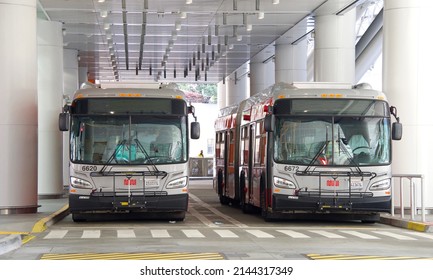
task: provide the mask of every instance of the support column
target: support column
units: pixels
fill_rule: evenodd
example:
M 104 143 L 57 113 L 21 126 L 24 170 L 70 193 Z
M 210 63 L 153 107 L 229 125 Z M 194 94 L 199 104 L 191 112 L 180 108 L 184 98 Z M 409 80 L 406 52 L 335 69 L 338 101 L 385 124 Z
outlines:
M 40 109 L 38 113 L 38 194 L 42 197 L 56 197 L 63 194 L 62 170 L 62 134 L 58 128 L 58 115 L 61 111 L 63 104 L 63 48 L 62 25 L 60 22 L 53 22 L 38 20 L 37 24 L 38 44 L 38 105 Z
M 275 82 L 278 83 L 280 82 L 291 83 L 298 81 L 303 82 L 307 80 L 307 40 L 303 40 L 296 45 L 286 44 L 277 44 L 275 47 Z
M 1 133 L 0 142 L 0 214 L 27 213 L 37 212 L 38 202 L 37 191 L 37 59 L 36 20 L 36 0 L 23 0 L 19 1 L 9 0 L 0 0 L 0 35 L 2 39 L 0 45 L 0 95 L 2 100 L 0 104 L 0 129 Z
M 64 69 L 63 72 L 63 83 L 64 93 L 63 98 L 64 102 L 68 102 L 72 101 L 74 93 L 79 87 L 78 81 L 79 79 L 78 72 L 79 74 L 78 59 L 78 51 L 71 49 L 64 49 L 63 52 Z M 69 185 L 69 133 L 67 132 L 62 133 L 63 141 L 62 140 L 63 146 L 63 186 Z
M 71 101 L 75 92 L 79 87 L 79 75 L 78 58 L 77 60 L 78 55 L 78 51 L 71 49 L 63 49 L 63 56 L 64 66 L 63 71 L 64 91 L 64 95 L 69 97 Z
M 217 84 L 217 99 L 218 109 L 222 109 L 222 108 L 226 107 L 226 84 L 221 81 Z
M 431 92 L 431 68 L 433 64 L 433 53 L 431 49 L 431 40 L 429 34 L 431 34 L 431 23 L 430 14 L 433 9 L 433 1 L 427 0 L 384 0 L 384 15 L 383 34 L 384 38 L 383 51 L 383 89 L 391 104 L 397 107 L 404 132 L 402 140 L 393 142 L 393 174 L 421 174 L 425 176 L 425 186 L 426 190 L 424 194 L 427 208 L 433 209 L 433 175 L 431 168 L 432 163 L 433 147 L 431 140 L 433 133 L 433 121 L 431 105 L 433 104 L 433 96 Z
M 234 75 L 233 73 L 229 75 L 228 75 L 225 80 L 226 86 L 226 106 L 230 106 L 236 104 L 237 102 L 237 97 L 235 81 Z
M 80 88 L 82 84 L 88 82 L 88 69 L 89 68 L 80 66 L 78 70 L 79 80 L 79 86 Z
M 320 82 L 327 82 L 354 83 L 355 75 L 355 30 L 356 8 L 343 15 L 325 14 L 316 16 L 315 29 L 314 71 L 315 76 L 314 80 Z M 336 9 L 338 8 L 338 1 L 335 1 Z M 334 3 L 332 1 L 330 5 Z
M 226 78 L 226 82 L 228 86 L 226 94 L 226 102 L 227 106 L 238 104 L 243 100 L 249 97 L 250 90 L 249 83 L 249 79 L 247 74 L 249 71 L 249 69 L 244 69 L 244 67 L 240 67 L 243 69 L 234 72 Z
M 254 62 L 250 62 L 250 96 L 254 95 L 257 93 L 262 91 L 275 83 L 275 64 L 272 60 L 265 62 L 260 61 Z

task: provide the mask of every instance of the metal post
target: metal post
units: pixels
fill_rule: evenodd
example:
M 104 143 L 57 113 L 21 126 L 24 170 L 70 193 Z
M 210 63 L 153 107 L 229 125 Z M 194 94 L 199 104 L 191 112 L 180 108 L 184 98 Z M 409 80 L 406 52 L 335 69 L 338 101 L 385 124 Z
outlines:
M 424 178 L 421 174 L 421 210 L 422 218 L 422 222 L 424 222 L 426 221 L 425 214 L 425 200 L 424 191 L 425 193 L 424 186 Z
M 403 177 L 400 177 L 400 202 L 401 216 L 402 220 L 404 218 L 404 214 L 403 197 Z
M 416 204 L 414 191 L 415 191 L 414 189 L 415 185 L 414 187 L 413 177 L 410 177 L 410 204 L 411 220 L 415 220 L 415 214 Z
M 391 216 L 394 217 L 395 213 L 394 207 L 395 209 L 395 203 L 393 198 L 395 191 L 395 187 L 393 178 L 391 178 Z

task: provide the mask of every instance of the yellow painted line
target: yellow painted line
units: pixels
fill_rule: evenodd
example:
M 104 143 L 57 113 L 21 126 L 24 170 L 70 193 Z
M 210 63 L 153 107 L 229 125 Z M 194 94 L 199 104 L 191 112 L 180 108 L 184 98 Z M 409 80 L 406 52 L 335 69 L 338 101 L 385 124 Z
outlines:
M 29 232 L 25 232 L 13 231 L 0 231 L 0 235 L 14 235 L 18 234 L 20 235 L 29 234 Z
M 43 254 L 40 260 L 224 260 L 224 256 L 219 253 L 81 253 L 72 253 L 70 254 Z
M 22 244 L 26 244 L 27 243 L 36 237 L 36 236 L 32 235 L 32 233 L 40 233 L 46 230 L 47 228 L 47 223 L 49 222 L 55 217 L 69 208 L 69 204 L 65 204 L 62 208 L 48 216 L 41 219 L 35 223 L 33 227 L 31 232 L 11 231 L 0 231 L 0 235 L 14 235 L 18 234 L 22 236 Z
M 62 208 L 48 216 L 43 218 L 36 222 L 32 229 L 32 232 L 35 233 L 40 233 L 46 230 L 47 229 L 46 224 L 50 221 L 56 216 L 65 211 L 69 208 L 69 204 L 67 204 L 62 207 Z
M 422 223 L 417 222 L 409 221 L 407 225 L 407 228 L 413 230 L 423 232 L 427 231 L 426 230 L 426 225 Z
M 0 231 L 0 235 L 21 235 L 22 239 L 22 244 L 25 244 L 34 238 L 36 237 L 32 235 L 30 235 L 30 232 L 26 232 L 12 231 Z
M 31 235 L 25 235 L 22 239 L 22 244 L 25 244 L 35 238 L 37 236 Z
M 404 256 L 387 256 L 365 255 L 352 255 L 330 254 L 324 255 L 318 254 L 307 254 L 306 256 L 313 260 L 433 260 L 433 258 L 414 257 Z

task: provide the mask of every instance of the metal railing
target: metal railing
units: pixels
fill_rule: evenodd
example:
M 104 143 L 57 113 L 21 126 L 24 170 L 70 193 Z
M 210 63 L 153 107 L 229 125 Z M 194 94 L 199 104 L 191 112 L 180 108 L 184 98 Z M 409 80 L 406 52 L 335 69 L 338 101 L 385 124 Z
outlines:
M 406 218 L 405 217 L 405 203 L 404 196 L 405 192 L 404 185 L 405 187 L 404 181 L 409 179 L 409 207 L 411 216 L 411 220 L 415 220 L 415 216 L 417 211 L 417 205 L 418 200 L 415 181 L 419 181 L 420 183 L 420 198 L 419 196 L 421 215 L 421 221 L 426 223 L 425 210 L 425 196 L 424 198 L 425 191 L 424 176 L 419 174 L 393 174 L 392 179 L 392 193 L 395 193 L 394 183 L 394 179 L 399 179 L 399 192 L 400 214 L 402 219 Z M 392 199 L 391 215 L 393 216 L 395 215 L 394 211 L 395 205 L 394 196 Z
M 201 157 L 190 157 L 189 166 L 190 164 L 190 177 L 213 177 L 213 158 L 209 157 L 199 158 Z

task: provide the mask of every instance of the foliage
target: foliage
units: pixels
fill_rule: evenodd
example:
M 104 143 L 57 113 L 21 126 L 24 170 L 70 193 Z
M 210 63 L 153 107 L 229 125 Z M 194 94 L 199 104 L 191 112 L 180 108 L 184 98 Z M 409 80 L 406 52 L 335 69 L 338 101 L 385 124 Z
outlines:
M 188 101 L 202 103 L 216 103 L 217 97 L 217 85 L 215 84 L 197 83 L 191 83 L 189 84 L 185 83 L 183 84 L 179 83 L 178 86 L 180 90 L 184 91 L 187 97 Z

